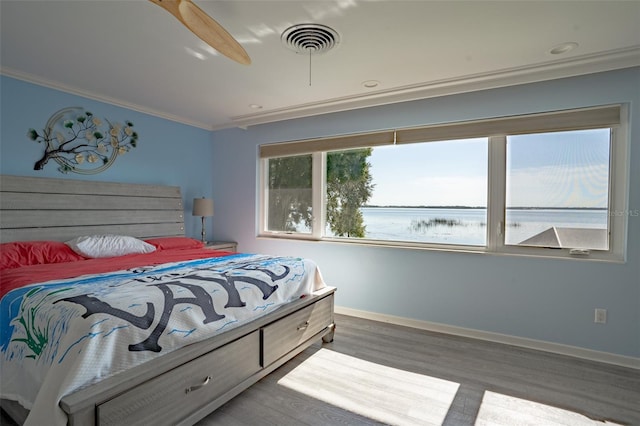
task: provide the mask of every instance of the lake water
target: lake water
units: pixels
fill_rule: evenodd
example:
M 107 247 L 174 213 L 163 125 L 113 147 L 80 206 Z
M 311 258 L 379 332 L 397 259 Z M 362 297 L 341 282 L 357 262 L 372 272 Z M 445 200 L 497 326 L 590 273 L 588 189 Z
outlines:
M 366 238 L 373 239 L 451 244 L 481 245 L 486 245 L 486 209 L 406 208 L 384 207 L 365 207 L 361 209 L 366 227 Z M 553 226 L 580 228 L 607 228 L 607 210 L 563 209 L 516 209 L 507 211 L 506 244 L 516 244 Z

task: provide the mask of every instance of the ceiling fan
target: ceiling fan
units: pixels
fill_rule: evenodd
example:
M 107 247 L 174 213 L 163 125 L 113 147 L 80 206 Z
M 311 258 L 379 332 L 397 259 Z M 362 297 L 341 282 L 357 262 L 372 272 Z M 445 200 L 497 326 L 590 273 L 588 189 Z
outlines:
M 173 15 L 184 25 L 202 40 L 222 54 L 235 61 L 245 65 L 249 65 L 251 60 L 244 48 L 218 23 L 190 0 L 148 0 L 163 8 Z

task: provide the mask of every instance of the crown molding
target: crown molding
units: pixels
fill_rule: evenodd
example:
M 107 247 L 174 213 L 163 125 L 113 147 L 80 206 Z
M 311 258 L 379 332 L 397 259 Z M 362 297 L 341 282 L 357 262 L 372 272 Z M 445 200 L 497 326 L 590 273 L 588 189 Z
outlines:
M 204 123 L 187 119 L 187 118 L 169 114 L 139 105 L 122 101 L 118 99 L 106 96 L 67 85 L 51 80 L 43 78 L 9 68 L 0 66 L 0 74 L 20 80 L 53 89 L 79 96 L 89 99 L 102 102 L 168 120 L 207 130 L 213 130 L 211 125 Z
M 215 126 L 157 110 L 77 88 L 54 81 L 0 66 L 0 74 L 46 87 L 176 122 L 211 131 L 237 127 L 241 128 L 280 121 L 295 119 L 330 113 L 457 94 L 537 82 L 640 66 L 640 44 L 627 48 L 608 51 L 595 54 L 585 55 L 528 66 L 517 67 L 491 72 L 468 75 L 386 90 L 311 103 L 301 104 L 286 108 L 269 110 L 251 114 L 230 117 L 228 122 Z
M 409 101 L 524 84 L 640 66 L 640 46 L 580 56 L 538 64 L 458 77 L 370 93 L 366 95 L 358 95 L 325 101 L 298 105 L 288 108 L 264 111 L 259 113 L 230 117 L 235 126 L 243 128 L 250 126 L 323 114 Z M 213 131 L 230 126 L 214 126 Z

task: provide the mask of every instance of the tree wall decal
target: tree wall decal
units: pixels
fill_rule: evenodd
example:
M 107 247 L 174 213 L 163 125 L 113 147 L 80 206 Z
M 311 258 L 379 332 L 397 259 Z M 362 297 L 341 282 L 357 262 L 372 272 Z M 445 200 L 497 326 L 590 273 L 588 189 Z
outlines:
M 125 124 L 111 123 L 108 119 L 103 120 L 95 116 L 90 112 L 78 107 L 69 107 L 56 112 L 50 118 L 41 133 L 32 128 L 28 130 L 28 137 L 32 140 L 45 145 L 45 150 L 42 157 L 34 165 L 34 170 L 42 170 L 51 158 L 59 164 L 58 170 L 63 173 L 96 174 L 110 167 L 118 156 L 126 153 L 137 146 L 138 135 L 133 129 L 133 123 L 128 120 Z

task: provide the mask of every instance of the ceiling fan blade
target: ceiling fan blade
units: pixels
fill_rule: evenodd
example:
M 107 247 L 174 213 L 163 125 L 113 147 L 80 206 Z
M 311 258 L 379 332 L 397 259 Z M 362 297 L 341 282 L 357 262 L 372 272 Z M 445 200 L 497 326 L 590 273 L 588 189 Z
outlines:
M 235 61 L 242 64 L 247 65 L 251 64 L 251 59 L 243 47 L 218 23 L 190 0 L 149 0 L 162 7 L 177 18 L 184 25 L 202 40 L 222 54 Z

